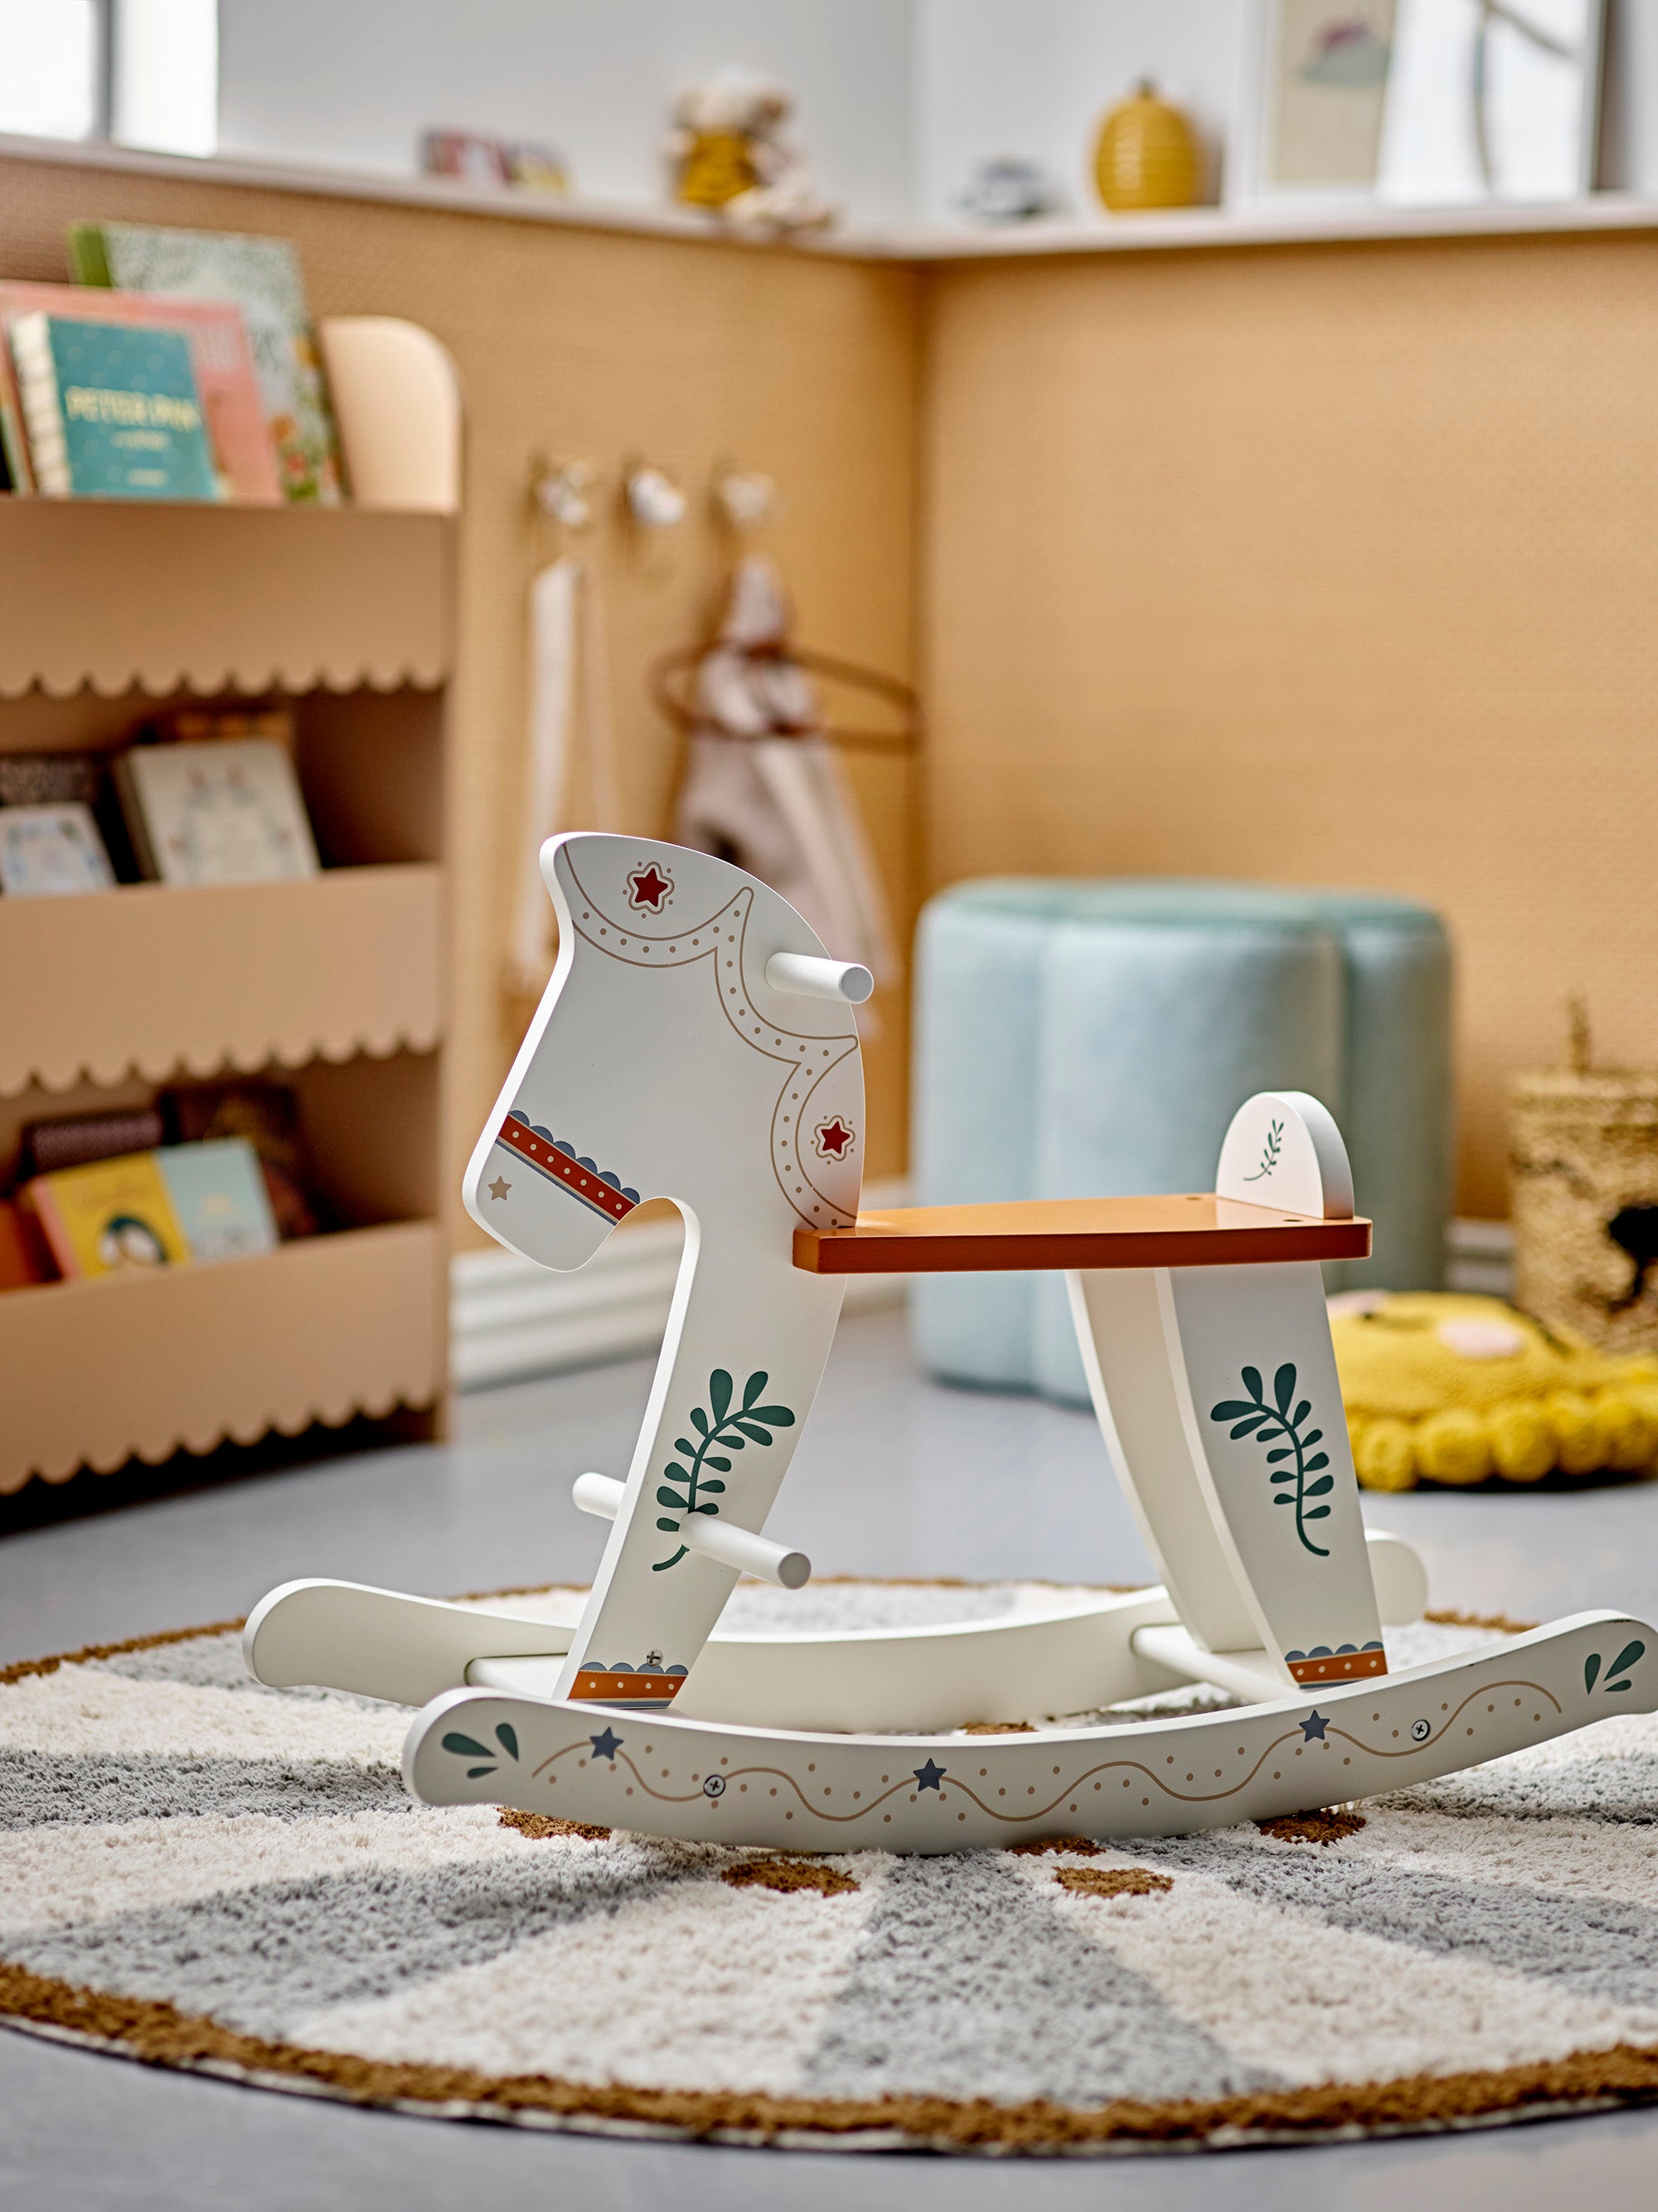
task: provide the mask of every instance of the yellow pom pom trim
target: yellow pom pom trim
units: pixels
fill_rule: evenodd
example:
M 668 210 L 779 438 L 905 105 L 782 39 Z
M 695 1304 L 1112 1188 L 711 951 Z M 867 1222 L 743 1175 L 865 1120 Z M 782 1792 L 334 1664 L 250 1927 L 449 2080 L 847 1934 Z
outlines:
M 1530 1483 L 1541 1479 L 1556 1465 L 1554 1439 L 1541 1407 L 1534 1401 L 1509 1401 L 1493 1409 L 1486 1418 L 1494 1471 L 1510 1482 Z
M 1573 1477 L 1606 1471 L 1632 1474 L 1658 1471 L 1658 1359 L 1649 1354 L 1613 1358 L 1565 1331 L 1547 1329 L 1497 1300 L 1433 1292 L 1384 1296 L 1360 1314 L 1338 1316 L 1333 1328 L 1358 1481 L 1366 1489 L 1397 1492 L 1422 1481 L 1465 1487 L 1492 1477 L 1514 1484 L 1532 1484 L 1557 1471 Z M 1476 1322 L 1484 1336 L 1471 1345 Z
M 1491 1471 L 1492 1453 L 1485 1423 L 1479 1415 L 1467 1409 L 1453 1408 L 1433 1413 L 1418 1425 L 1415 1442 L 1416 1459 L 1422 1474 L 1447 1486 L 1467 1486 L 1483 1481 Z
M 1417 1482 L 1414 1448 L 1410 1427 L 1405 1421 L 1384 1417 L 1365 1423 L 1354 1442 L 1355 1463 L 1360 1485 L 1374 1491 L 1396 1492 L 1409 1490 Z

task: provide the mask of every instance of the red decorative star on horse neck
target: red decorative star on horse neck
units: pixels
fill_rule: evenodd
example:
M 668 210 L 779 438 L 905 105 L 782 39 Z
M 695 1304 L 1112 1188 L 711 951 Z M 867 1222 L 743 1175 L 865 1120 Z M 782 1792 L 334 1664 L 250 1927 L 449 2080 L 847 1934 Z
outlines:
M 819 1125 L 815 1133 L 817 1146 L 821 1158 L 843 1158 L 855 1140 L 855 1132 L 837 1115 L 832 1120 Z
M 664 906 L 672 897 L 673 880 L 653 862 L 627 876 L 629 902 L 635 908 L 659 915 Z

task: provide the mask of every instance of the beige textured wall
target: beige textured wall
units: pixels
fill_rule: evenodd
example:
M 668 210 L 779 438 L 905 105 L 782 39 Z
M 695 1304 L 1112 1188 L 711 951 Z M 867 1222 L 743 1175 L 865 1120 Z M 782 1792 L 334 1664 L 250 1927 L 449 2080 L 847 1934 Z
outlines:
M 1585 236 L 975 264 L 930 278 L 924 411 L 922 626 L 932 731 L 928 816 L 932 881 L 987 872 L 1186 872 L 1394 889 L 1433 901 L 1448 915 L 1460 950 L 1461 1208 L 1482 1216 L 1505 1212 L 1502 1091 L 1509 1072 L 1558 1057 L 1567 992 L 1586 989 L 1606 1058 L 1658 1063 L 1658 898 L 1653 888 L 1658 736 L 1658 239 Z
M 912 662 L 916 281 L 908 271 L 736 246 L 616 235 L 402 206 L 8 161 L 0 161 L 0 272 L 60 279 L 66 222 L 96 216 L 283 234 L 299 244 L 315 312 L 400 314 L 428 326 L 455 354 L 469 415 L 452 854 L 456 872 L 455 1130 L 462 1159 L 503 1075 L 512 1045 L 498 985 L 510 903 L 513 815 L 522 781 L 525 592 L 537 551 L 525 495 L 530 455 L 537 447 L 618 467 L 625 455 L 642 455 L 674 471 L 694 493 L 694 520 L 646 556 L 613 515 L 584 540 L 604 575 L 627 824 L 642 835 L 666 829 L 674 741 L 644 694 L 644 668 L 659 651 L 695 636 L 726 562 L 701 499 L 715 462 L 729 456 L 776 477 L 786 509 L 769 538 L 800 606 L 803 637 L 822 649 L 903 675 Z M 862 760 L 852 769 L 902 924 L 912 905 L 913 767 Z M 893 1018 L 869 1052 L 872 1175 L 902 1166 L 905 1024 Z
M 932 732 L 925 794 L 907 767 L 860 759 L 852 766 L 902 921 L 926 885 L 987 872 L 1185 872 L 1400 889 L 1440 905 L 1459 942 L 1463 1210 L 1503 1211 L 1502 1089 L 1509 1071 L 1556 1056 L 1567 991 L 1585 988 L 1606 1058 L 1658 1061 L 1658 904 L 1646 887 L 1658 777 L 1658 236 L 1625 235 L 1114 256 L 903 270 L 237 187 L 0 161 L 0 270 L 58 276 L 64 222 L 83 214 L 276 231 L 298 240 L 318 311 L 403 313 L 433 328 L 459 358 L 471 409 L 457 737 L 457 1139 L 465 1146 L 511 1048 L 498 986 L 522 755 L 523 593 L 537 554 L 523 494 L 531 451 L 660 460 L 699 492 L 725 455 L 776 476 L 787 506 L 774 537 L 811 643 L 902 673 L 920 634 Z M 648 659 L 697 631 L 723 553 L 701 509 L 670 547 L 642 554 L 613 518 L 588 541 L 605 579 L 628 818 L 642 833 L 665 827 L 675 750 L 642 690 Z M 906 1029 L 898 1006 L 870 1053 L 872 1174 L 902 1166 Z

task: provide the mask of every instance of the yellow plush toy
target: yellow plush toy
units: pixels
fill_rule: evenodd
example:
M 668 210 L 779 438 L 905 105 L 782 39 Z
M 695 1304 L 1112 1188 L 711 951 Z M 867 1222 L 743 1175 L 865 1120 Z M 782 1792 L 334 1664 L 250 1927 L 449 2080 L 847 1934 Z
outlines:
M 1658 1358 L 1602 1354 L 1574 1332 L 1546 1328 L 1495 1298 L 1430 1293 L 1351 1293 L 1332 1300 L 1332 1330 L 1358 1480 L 1367 1489 L 1397 1492 L 1424 1480 L 1461 1487 L 1495 1475 L 1513 1483 L 1533 1483 L 1553 1471 L 1577 1476 L 1604 1469 L 1639 1474 L 1658 1468 Z

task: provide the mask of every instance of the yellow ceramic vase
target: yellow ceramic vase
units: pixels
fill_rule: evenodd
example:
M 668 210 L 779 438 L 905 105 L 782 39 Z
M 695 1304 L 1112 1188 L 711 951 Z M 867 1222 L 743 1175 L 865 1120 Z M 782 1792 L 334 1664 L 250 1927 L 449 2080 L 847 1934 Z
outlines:
M 1158 98 L 1152 82 L 1145 80 L 1133 95 L 1106 115 L 1096 148 L 1095 173 L 1099 196 L 1108 210 L 1121 212 L 1187 206 L 1196 199 L 1200 171 L 1199 147 L 1188 120 L 1180 110 Z

